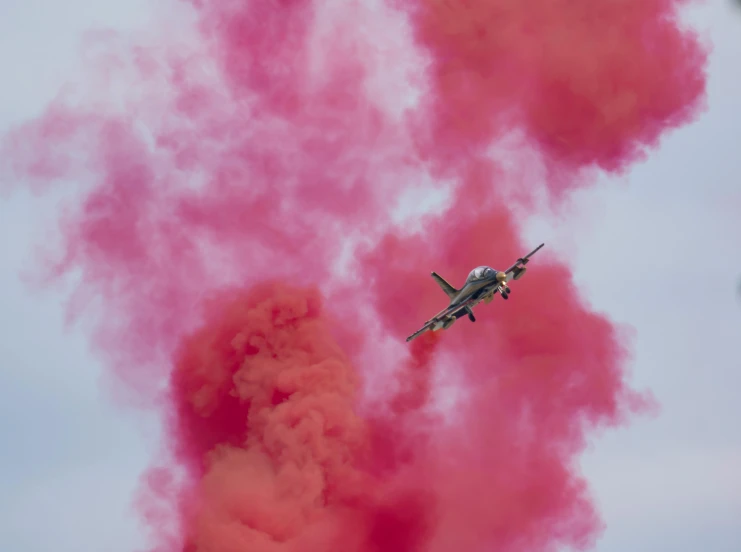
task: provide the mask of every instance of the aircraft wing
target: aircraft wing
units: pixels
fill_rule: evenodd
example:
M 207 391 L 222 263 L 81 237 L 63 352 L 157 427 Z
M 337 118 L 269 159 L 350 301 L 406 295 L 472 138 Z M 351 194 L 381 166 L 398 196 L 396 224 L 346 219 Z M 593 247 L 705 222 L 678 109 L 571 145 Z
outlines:
M 525 256 L 520 258 L 510 267 L 505 271 L 507 277 L 506 281 L 510 281 L 514 277 L 518 271 L 524 267 L 529 261 L 531 256 L 532 256 L 542 248 L 546 244 L 542 243 L 536 248 Z
M 449 307 L 441 311 L 432 318 L 427 321 L 420 329 L 413 334 L 407 337 L 406 341 L 408 342 L 414 339 L 423 333 L 429 330 L 439 321 L 440 317 L 446 314 L 446 313 L 451 310 Z
M 407 343 L 408 342 L 414 339 L 423 333 L 430 330 L 433 326 L 443 318 L 450 316 L 463 309 L 470 304 L 472 300 L 469 299 L 456 305 L 447 307 L 438 313 L 432 318 L 427 321 L 418 331 L 406 338 Z
M 436 321 L 433 319 L 425 324 L 424 326 L 414 333 L 405 339 L 408 342 L 416 338 L 423 333 L 430 330 L 434 325 Z

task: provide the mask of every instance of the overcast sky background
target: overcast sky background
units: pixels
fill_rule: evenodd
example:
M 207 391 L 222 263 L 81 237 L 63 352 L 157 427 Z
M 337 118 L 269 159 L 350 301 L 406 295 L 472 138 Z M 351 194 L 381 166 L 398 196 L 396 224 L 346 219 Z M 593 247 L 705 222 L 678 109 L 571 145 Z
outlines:
M 607 527 L 597 552 L 741 552 L 741 301 L 737 291 L 741 270 L 741 11 L 728 2 L 715 0 L 712 7 L 693 9 L 691 21 L 714 42 L 709 84 L 709 109 L 698 122 L 667 137 L 660 150 L 626 177 L 574 196 L 575 216 L 532 224 L 532 242 L 546 241 L 549 247 L 574 257 L 577 281 L 595 307 L 636 328 L 633 380 L 639 388 L 650 388 L 662 405 L 660 416 L 636 420 L 629 428 L 602 435 L 582 461 Z M 91 357 L 81 331 L 65 332 L 61 298 L 53 294 L 31 295 L 19 279 L 46 218 L 54 214 L 54 203 L 39 203 L 22 194 L 0 204 L 0 548 L 4 552 L 131 552 L 144 541 L 130 505 L 141 473 L 148 465 L 155 438 L 153 421 L 113 408 L 99 386 L 100 365 Z M 81 32 L 99 25 L 135 28 L 145 24 L 152 6 L 145 0 L 114 1 L 0 0 L 0 129 L 37 114 L 55 94 L 74 66 Z

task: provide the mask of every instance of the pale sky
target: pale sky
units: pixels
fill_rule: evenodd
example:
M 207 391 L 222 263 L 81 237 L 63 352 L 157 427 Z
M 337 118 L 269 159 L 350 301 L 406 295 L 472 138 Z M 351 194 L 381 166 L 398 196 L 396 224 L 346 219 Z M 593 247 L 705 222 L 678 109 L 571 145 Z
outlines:
M 650 389 L 662 405 L 658 417 L 638 419 L 626 429 L 611 431 L 595 439 L 582 464 L 607 527 L 595 550 L 599 552 L 741 552 L 741 303 L 735 291 L 741 274 L 741 113 L 741 13 L 728 2 L 715 1 L 712 7 L 693 10 L 691 21 L 713 42 L 709 83 L 709 108 L 699 121 L 666 137 L 660 150 L 622 179 L 607 181 L 573 198 L 573 209 L 553 221 L 534 221 L 527 237 L 572 258 L 577 281 L 594 306 L 635 329 L 633 380 L 636 387 Z M 156 441 L 156 420 L 112 406 L 99 380 L 101 366 L 92 358 L 82 331 L 65 331 L 61 295 L 31 292 L 18 279 L 56 206 L 53 201 L 17 194 L 0 202 L 0 394 L 0 550 L 6 552 L 131 552 L 144 542 L 130 506 L 141 472 L 148 466 Z M 146 24 L 151 4 L 143 0 L 113 1 L 0 0 L 0 65 L 4 79 L 0 91 L 0 130 L 39 113 L 74 68 L 81 33 L 100 24 L 126 29 Z

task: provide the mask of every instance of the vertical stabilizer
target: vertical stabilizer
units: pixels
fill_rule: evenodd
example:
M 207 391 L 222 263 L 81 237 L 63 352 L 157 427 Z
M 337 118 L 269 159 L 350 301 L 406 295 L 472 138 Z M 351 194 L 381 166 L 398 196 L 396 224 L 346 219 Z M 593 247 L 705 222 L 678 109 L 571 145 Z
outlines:
M 432 272 L 431 275 L 441 288 L 451 300 L 459 293 L 459 290 L 455 288 L 451 285 L 444 279 L 435 272 Z

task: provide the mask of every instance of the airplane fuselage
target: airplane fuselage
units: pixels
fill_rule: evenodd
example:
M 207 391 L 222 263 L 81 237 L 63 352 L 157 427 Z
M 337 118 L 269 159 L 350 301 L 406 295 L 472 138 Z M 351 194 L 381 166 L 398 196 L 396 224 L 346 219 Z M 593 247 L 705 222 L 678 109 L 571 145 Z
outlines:
M 466 283 L 457 295 L 453 298 L 449 304 L 448 309 L 461 305 L 461 309 L 455 309 L 449 312 L 447 316 L 438 321 L 432 328 L 433 331 L 450 327 L 457 319 L 467 314 L 472 321 L 476 320 L 471 309 L 484 300 L 491 300 L 496 292 L 500 290 L 503 286 L 496 276 L 499 272 L 491 268 L 490 275 L 474 281 Z
M 463 287 L 458 295 L 451 300 L 449 306 L 454 306 L 462 303 L 472 296 L 476 299 L 476 295 L 482 295 L 493 285 L 495 289 L 498 284 L 495 276 L 493 277 L 487 278 L 477 281 L 468 283 Z

